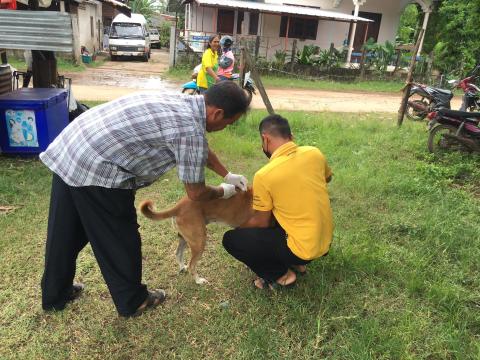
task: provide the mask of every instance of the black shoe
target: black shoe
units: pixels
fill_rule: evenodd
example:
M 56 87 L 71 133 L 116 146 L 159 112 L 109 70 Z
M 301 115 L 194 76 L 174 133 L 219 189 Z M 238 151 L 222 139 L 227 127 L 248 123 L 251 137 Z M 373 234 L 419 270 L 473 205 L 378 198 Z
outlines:
M 134 313 L 130 315 L 124 316 L 123 317 L 127 318 L 132 317 L 136 317 L 140 315 L 144 312 L 149 309 L 153 309 L 165 301 L 166 297 L 166 292 L 162 289 L 157 289 L 154 291 L 150 291 L 149 289 L 147 297 L 144 302 L 140 305 Z
M 73 283 L 69 292 L 66 297 L 62 302 L 54 304 L 55 305 L 42 305 L 44 311 L 50 312 L 51 311 L 59 311 L 64 310 L 65 306 L 70 302 L 72 302 L 77 299 L 79 298 L 85 287 L 84 284 L 80 283 Z
M 75 300 L 78 298 L 79 298 L 85 287 L 86 286 L 82 283 L 73 283 L 71 290 L 67 299 L 67 302 L 70 302 Z

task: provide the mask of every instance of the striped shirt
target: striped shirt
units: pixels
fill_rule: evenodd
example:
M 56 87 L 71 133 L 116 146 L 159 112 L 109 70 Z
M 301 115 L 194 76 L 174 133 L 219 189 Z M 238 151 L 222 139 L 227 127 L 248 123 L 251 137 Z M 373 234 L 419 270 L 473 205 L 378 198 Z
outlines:
M 82 114 L 66 127 L 40 156 L 43 163 L 66 182 L 69 186 L 98 186 L 108 188 L 135 189 L 149 185 L 176 165 L 179 179 L 185 183 L 199 183 L 204 181 L 204 169 L 208 155 L 208 143 L 205 136 L 206 112 L 203 96 L 198 96 L 158 93 L 135 93 L 93 108 Z

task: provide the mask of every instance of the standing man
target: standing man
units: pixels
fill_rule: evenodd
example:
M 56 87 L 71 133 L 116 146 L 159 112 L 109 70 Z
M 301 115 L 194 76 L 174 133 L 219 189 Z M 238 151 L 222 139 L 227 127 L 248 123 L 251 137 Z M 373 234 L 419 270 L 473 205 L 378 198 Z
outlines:
M 33 72 L 32 71 L 33 66 L 32 51 L 28 49 L 24 51 L 24 57 L 27 69 L 27 70 L 24 76 L 23 81 L 22 87 L 24 88 L 28 88 Z
M 278 115 L 271 115 L 262 120 L 259 127 L 263 151 L 271 161 L 255 174 L 253 185 L 253 201 L 254 215 L 240 228 L 226 232 L 223 239 L 224 248 L 234 257 L 245 264 L 259 276 L 253 283 L 257 288 L 264 289 L 293 285 L 296 280 L 295 272 L 305 274 L 307 264 L 312 260 L 327 254 L 332 240 L 333 223 L 327 186 L 332 174 L 325 157 L 317 148 L 309 146 L 297 146 L 292 140 L 292 134 L 287 120 Z
M 229 198 L 235 194 L 235 187 L 246 190 L 247 181 L 244 176 L 231 174 L 208 147 L 206 132 L 219 131 L 238 120 L 247 110 L 248 104 L 244 91 L 233 82 L 223 82 L 214 86 L 203 96 L 190 96 L 173 94 L 147 93 L 132 94 L 96 107 L 84 113 L 68 126 L 39 157 L 53 171 L 53 175 L 44 272 L 42 280 L 42 306 L 44 310 L 62 310 L 68 302 L 78 297 L 84 285 L 73 283 L 77 255 L 89 241 L 119 314 L 126 317 L 134 316 L 163 302 L 165 298 L 164 290 L 150 291 L 141 283 L 142 271 L 141 242 L 134 203 L 136 189 L 150 185 L 169 170 L 176 166 L 179 179 L 183 182 L 188 196 L 194 201 L 206 201 L 218 198 Z M 219 187 L 207 186 L 204 181 L 204 169 L 205 165 L 226 180 Z

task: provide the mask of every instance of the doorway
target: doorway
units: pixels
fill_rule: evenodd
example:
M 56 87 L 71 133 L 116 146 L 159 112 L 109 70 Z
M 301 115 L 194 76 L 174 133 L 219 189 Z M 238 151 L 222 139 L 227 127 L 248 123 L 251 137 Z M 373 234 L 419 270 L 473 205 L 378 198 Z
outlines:
M 378 13 L 366 12 L 359 12 L 359 17 L 367 18 L 374 21 L 373 23 L 371 22 L 368 23 L 368 30 L 366 40 L 373 38 L 377 43 L 382 18 L 382 14 Z M 366 27 L 367 29 L 367 23 L 362 23 L 358 22 L 355 35 L 353 47 L 355 52 L 359 52 L 364 42 Z M 350 24 L 349 34 L 348 38 L 350 39 L 352 28 L 352 24 Z
M 217 33 L 224 34 L 233 34 L 234 24 L 235 12 L 232 10 L 218 9 L 217 22 Z

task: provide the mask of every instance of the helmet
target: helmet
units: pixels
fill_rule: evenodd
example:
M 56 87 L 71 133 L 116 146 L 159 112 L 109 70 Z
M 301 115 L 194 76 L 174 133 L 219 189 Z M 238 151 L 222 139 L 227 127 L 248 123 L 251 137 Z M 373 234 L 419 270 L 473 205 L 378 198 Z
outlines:
M 233 62 L 233 59 L 229 57 L 228 58 L 225 54 L 223 55 L 222 55 L 218 61 L 218 64 L 220 68 L 225 69 L 231 66 Z
M 222 37 L 220 41 L 220 45 L 223 47 L 229 47 L 233 44 L 233 40 L 231 36 L 226 35 Z

